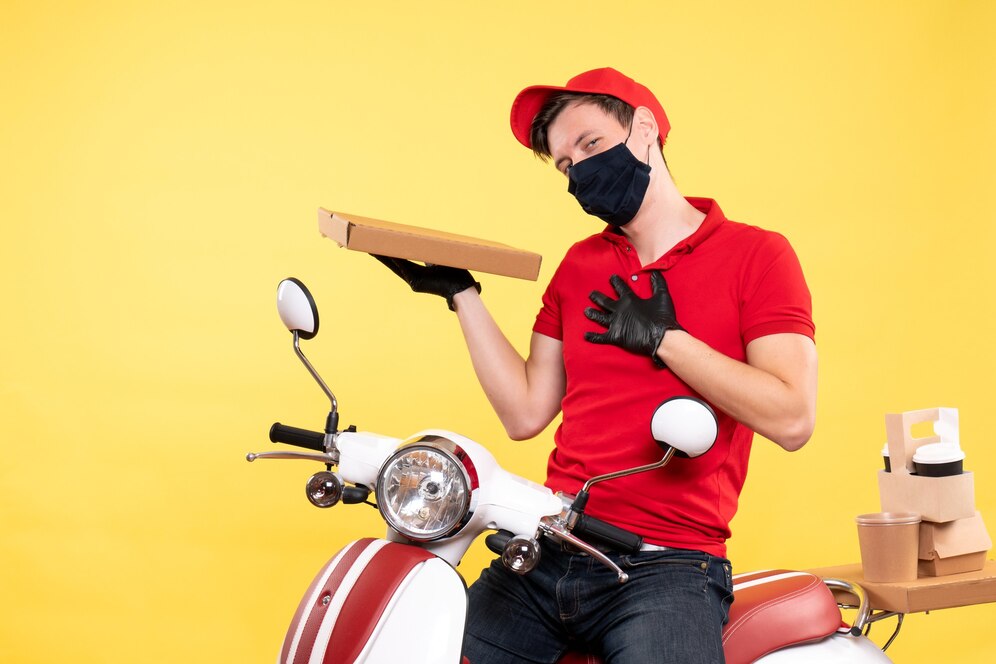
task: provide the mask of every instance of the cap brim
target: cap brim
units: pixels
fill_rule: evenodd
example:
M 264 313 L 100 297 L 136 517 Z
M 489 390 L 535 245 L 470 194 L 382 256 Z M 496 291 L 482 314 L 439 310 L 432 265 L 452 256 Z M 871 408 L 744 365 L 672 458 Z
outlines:
M 531 137 L 531 131 L 532 121 L 539 112 L 546 101 L 553 93 L 567 91 L 566 87 L 544 86 L 531 86 L 522 90 L 516 97 L 512 105 L 510 119 L 512 132 L 518 141 L 528 148 L 532 148 Z
M 625 90 L 614 89 L 603 82 L 593 81 L 583 84 L 576 84 L 573 79 L 565 86 L 531 86 L 524 89 L 516 96 L 511 107 L 510 122 L 512 131 L 517 140 L 527 148 L 532 148 L 531 137 L 532 122 L 551 95 L 564 92 L 613 96 L 634 107 L 646 106 L 653 114 L 658 124 L 659 131 L 658 142 L 663 145 L 671 126 L 661 104 L 649 90 L 626 78 L 632 85 L 628 95 Z

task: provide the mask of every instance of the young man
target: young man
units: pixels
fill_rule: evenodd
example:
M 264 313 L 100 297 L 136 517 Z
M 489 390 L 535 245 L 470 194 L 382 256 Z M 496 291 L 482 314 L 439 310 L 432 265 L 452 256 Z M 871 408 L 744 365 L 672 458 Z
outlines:
M 789 450 L 799 449 L 811 436 L 815 419 L 816 359 L 810 297 L 796 256 L 783 236 L 726 219 L 714 200 L 682 197 L 670 176 L 661 150 L 670 127 L 662 106 L 647 88 L 608 67 L 579 74 L 562 87 L 535 86 L 524 89 L 513 102 L 511 122 L 515 138 L 560 169 L 583 209 L 608 223 L 603 231 L 575 244 L 563 259 L 544 295 L 526 360 L 512 347 L 481 302 L 479 285 L 467 271 L 381 259 L 417 291 L 442 295 L 457 313 L 479 381 L 512 439 L 536 436 L 562 411 L 545 484 L 572 494 L 593 476 L 654 462 L 661 456 L 650 432 L 650 417 L 660 402 L 675 395 L 697 395 L 711 403 L 719 416 L 719 438 L 711 451 L 696 459 L 676 459 L 662 470 L 606 482 L 593 489 L 586 512 L 644 537 L 644 550 L 632 555 L 609 554 L 631 576 L 628 584 L 617 584 L 613 573 L 585 555 L 545 542 L 540 566 L 524 578 L 507 571 L 497 560 L 471 588 L 465 651 L 471 662 L 555 662 L 566 649 L 589 650 L 609 662 L 722 662 L 721 634 L 733 590 L 725 543 L 746 473 L 753 431 Z

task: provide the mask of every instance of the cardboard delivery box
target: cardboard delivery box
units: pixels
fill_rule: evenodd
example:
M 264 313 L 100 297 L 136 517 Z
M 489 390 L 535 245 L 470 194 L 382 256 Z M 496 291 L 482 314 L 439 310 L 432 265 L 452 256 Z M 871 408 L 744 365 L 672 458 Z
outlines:
M 985 566 L 986 556 L 993 544 L 980 514 L 976 512 L 974 516 L 941 524 L 926 522 L 921 522 L 919 534 L 919 551 L 918 576 L 939 576 L 980 570 Z
M 920 446 L 951 440 L 957 443 L 958 429 L 957 409 L 934 408 L 897 414 L 886 414 L 887 445 L 890 459 L 890 471 L 881 470 L 878 474 L 881 508 L 885 512 L 917 512 L 924 521 L 940 523 L 969 518 L 975 514 L 974 477 L 971 471 L 940 477 L 916 475 L 913 458 Z M 912 426 L 922 422 L 934 422 L 935 436 L 912 438 Z
M 448 266 L 535 281 L 538 277 L 542 258 L 539 254 L 517 249 L 497 242 L 375 219 L 318 208 L 319 231 L 344 248 L 363 252 Z
M 974 474 L 969 472 L 947 477 L 923 477 L 901 473 L 879 470 L 878 474 L 881 508 L 883 512 L 914 512 L 920 514 L 924 521 L 942 523 L 971 517 L 975 512 L 974 489 Z

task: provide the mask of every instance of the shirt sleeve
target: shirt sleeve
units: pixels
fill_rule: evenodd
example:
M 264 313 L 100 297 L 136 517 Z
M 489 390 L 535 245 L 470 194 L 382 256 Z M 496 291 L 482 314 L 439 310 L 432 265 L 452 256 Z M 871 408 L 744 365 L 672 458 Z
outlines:
M 815 326 L 813 322 L 811 296 L 798 259 L 787 239 L 776 233 L 766 233 L 747 269 L 741 319 L 743 341 L 745 345 L 760 337 L 781 333 L 797 333 L 815 340 Z
M 563 328 L 561 314 L 561 301 L 559 295 L 559 289 L 561 269 L 559 266 L 542 297 L 542 306 L 536 317 L 533 328 L 534 332 L 562 341 L 563 337 Z

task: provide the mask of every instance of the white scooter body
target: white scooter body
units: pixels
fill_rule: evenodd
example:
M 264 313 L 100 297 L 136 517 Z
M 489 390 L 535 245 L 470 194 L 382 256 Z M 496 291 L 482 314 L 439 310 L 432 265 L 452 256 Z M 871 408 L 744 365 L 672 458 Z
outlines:
M 486 530 L 501 530 L 530 535 L 536 533 L 543 518 L 559 514 L 564 503 L 546 487 L 505 472 L 486 448 L 454 432 L 428 429 L 404 440 L 360 432 L 343 432 L 337 438 L 341 479 L 349 483 L 374 487 L 382 464 L 399 448 L 430 438 L 451 443 L 466 453 L 476 471 L 478 483 L 473 496 L 471 516 L 461 530 L 439 541 L 416 544 L 389 529 L 386 539 L 351 542 L 320 571 L 302 601 L 288 630 L 278 664 L 345 662 L 393 664 L 399 661 L 434 664 L 460 661 L 467 602 L 464 582 L 455 569 L 472 542 Z M 724 638 L 728 662 L 755 661 L 765 664 L 801 663 L 824 664 L 878 664 L 891 661 L 868 638 L 836 631 L 841 619 L 831 594 L 822 581 L 803 573 L 772 570 L 734 577 L 736 598 Z M 800 621 L 823 622 L 822 632 L 793 631 Z M 783 640 L 772 646 L 758 643 L 774 635 Z M 820 639 L 786 646 L 786 639 Z M 756 659 L 771 647 L 782 648 Z
M 869 639 L 863 636 L 857 637 L 848 634 L 838 633 L 816 642 L 791 646 L 775 651 L 756 660 L 756 664 L 840 664 L 851 662 L 864 664 L 891 663 L 891 659 Z
M 362 539 L 348 544 L 322 568 L 303 597 L 285 637 L 277 664 L 397 664 L 459 664 L 467 609 L 466 585 L 455 569 L 473 541 L 487 530 L 503 531 L 509 536 L 501 557 L 510 568 L 526 574 L 538 560 L 538 537 L 549 537 L 581 549 L 616 572 L 621 584 L 628 580 L 623 570 L 579 535 L 599 537 L 593 525 L 584 526 L 582 501 L 553 494 L 548 488 L 502 470 L 486 447 L 455 433 L 432 429 L 403 440 L 375 434 L 338 430 L 337 400 L 299 349 L 299 339 L 311 339 L 318 331 L 318 313 L 310 294 L 300 281 L 287 279 L 278 288 L 278 308 L 287 327 L 294 333 L 294 350 L 327 395 L 332 407 L 323 433 L 274 424 L 270 440 L 297 445 L 319 453 L 273 452 L 246 455 L 249 462 L 258 458 L 307 459 L 338 467 L 338 472 L 316 473 L 307 484 L 310 502 L 324 508 L 343 502 L 364 502 L 399 454 L 436 445 L 449 462 L 465 469 L 463 518 L 428 541 L 413 542 L 400 534 L 410 527 L 388 516 L 380 499 L 382 517 L 390 524 L 386 539 Z M 723 636 L 728 664 L 804 662 L 808 664 L 873 664 L 891 661 L 864 636 L 856 636 L 867 617 L 867 606 L 861 609 L 852 634 L 841 629 L 838 605 L 822 579 L 804 573 L 769 570 L 735 577 L 735 601 Z M 682 397 L 664 402 L 651 417 L 651 432 L 667 451 L 661 462 L 588 480 L 582 493 L 595 483 L 638 472 L 649 472 L 665 465 L 677 449 L 692 458 L 707 451 L 716 437 L 715 417 L 704 402 Z M 601 538 L 619 550 L 627 540 L 601 530 Z M 845 586 L 863 602 L 863 591 L 842 582 L 826 580 L 827 585 Z M 592 662 L 591 657 L 568 654 L 561 662 Z M 441 487 L 434 482 L 423 500 L 436 500 Z M 704 425 L 701 417 L 703 409 L 709 412 Z
M 340 453 L 339 474 L 345 482 L 374 487 L 382 464 L 400 447 L 429 438 L 450 441 L 472 458 L 479 484 L 472 501 L 473 515 L 458 533 L 443 540 L 416 545 L 390 529 L 385 540 L 359 540 L 348 545 L 319 572 L 304 598 L 286 635 L 278 662 L 343 662 L 394 663 L 400 661 L 431 664 L 460 661 L 466 606 L 466 586 L 455 568 L 477 536 L 488 530 L 503 529 L 518 533 L 536 533 L 542 517 L 561 513 L 563 501 L 546 487 L 503 471 L 487 448 L 459 434 L 441 430 L 425 430 L 405 440 L 361 432 L 341 432 L 336 441 Z
M 359 540 L 348 545 L 323 568 L 304 597 L 285 638 L 277 664 L 352 662 L 374 664 L 410 663 L 415 664 L 435 664 L 460 661 L 466 606 L 466 588 L 462 579 L 448 563 L 415 547 L 381 540 Z
M 365 538 L 349 544 L 320 571 L 300 604 L 286 636 L 277 664 L 326 663 L 394 664 L 400 661 L 425 664 L 460 663 L 466 612 L 466 588 L 460 575 L 444 560 L 414 545 Z M 749 606 L 734 604 L 730 622 L 724 631 L 724 645 L 728 664 L 882 664 L 892 661 L 865 636 L 854 636 L 844 629 L 834 631 L 840 619 L 832 598 L 822 606 L 812 600 L 817 598 L 823 582 L 804 573 L 775 570 L 756 574 L 768 577 L 753 583 L 783 584 L 763 603 L 743 589 L 738 597 Z M 785 646 L 767 654 L 771 641 L 812 638 L 814 625 L 820 622 L 832 633 L 813 641 Z M 562 664 L 596 663 L 588 656 L 568 655 Z M 787 581 L 801 582 L 804 586 L 784 586 Z

